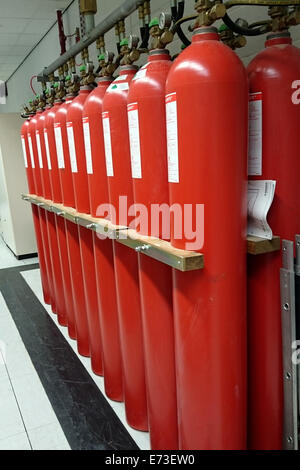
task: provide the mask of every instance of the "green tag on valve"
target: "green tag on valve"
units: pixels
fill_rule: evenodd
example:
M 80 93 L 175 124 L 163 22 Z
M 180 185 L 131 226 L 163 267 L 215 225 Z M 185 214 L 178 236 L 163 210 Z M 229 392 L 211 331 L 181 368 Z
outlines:
M 149 24 L 149 28 L 153 27 L 154 26 L 159 26 L 159 20 L 156 16 L 155 18 L 153 18 Z
M 129 45 L 128 44 L 128 39 L 126 38 L 124 38 L 120 43 L 121 48 L 123 46 Z

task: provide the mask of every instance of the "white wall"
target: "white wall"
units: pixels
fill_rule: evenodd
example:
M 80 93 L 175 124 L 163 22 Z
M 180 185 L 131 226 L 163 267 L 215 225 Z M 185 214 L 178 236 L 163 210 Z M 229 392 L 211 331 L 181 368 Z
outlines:
M 26 193 L 28 190 L 20 139 L 20 128 L 23 121 L 17 113 L 0 114 L 0 233 L 6 243 L 17 256 L 29 254 L 37 252 L 36 246 L 30 205 L 21 199 L 21 193 Z
M 19 112 L 23 102 L 27 102 L 32 96 L 32 93 L 29 84 L 31 76 L 39 73 L 44 67 L 48 65 L 58 57 L 60 49 L 59 44 L 57 26 L 55 26 L 48 34 L 40 44 L 35 48 L 26 61 L 10 79 L 8 82 L 8 97 L 6 105 L 0 105 L 0 112 Z M 267 8 L 263 7 L 246 7 L 235 7 L 230 10 L 230 15 L 235 19 L 240 16 L 245 18 L 250 22 L 256 21 L 262 19 L 267 18 Z M 253 56 L 264 47 L 265 36 L 261 36 L 248 39 L 248 46 L 236 52 L 243 58 L 246 65 Z M 65 34 L 73 33 L 79 24 L 78 4 L 77 0 L 75 0 L 64 15 Z M 98 0 L 98 12 L 96 16 L 96 24 L 114 9 L 122 3 L 122 0 Z M 169 11 L 169 0 L 151 0 L 152 16 L 158 16 L 161 11 Z M 139 33 L 137 11 L 126 20 L 127 33 Z M 105 35 L 107 49 L 116 51 L 114 30 Z M 292 35 L 296 45 L 300 46 L 300 26 L 291 28 Z M 194 0 L 186 0 L 186 15 L 194 14 Z M 176 39 L 169 48 L 172 54 L 178 52 L 181 43 Z M 89 47 L 91 58 L 96 59 L 96 49 L 94 44 Z M 146 61 L 146 57 L 144 55 L 140 62 L 142 63 Z M 40 85 L 35 85 L 36 91 L 40 91 Z M 76 61 L 80 63 L 80 55 Z

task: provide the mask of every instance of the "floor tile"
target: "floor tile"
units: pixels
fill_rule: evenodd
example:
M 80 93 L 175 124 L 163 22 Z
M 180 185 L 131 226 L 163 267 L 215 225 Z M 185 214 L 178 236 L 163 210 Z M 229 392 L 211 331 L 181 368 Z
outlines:
M 31 448 L 26 432 L 24 432 L 4 439 L 0 439 L 0 450 L 31 450 Z
M 29 438 L 32 446 L 33 450 L 70 450 L 70 447 L 61 427 L 58 423 L 54 423 L 37 428 L 28 431 Z
M 6 347 L 6 366 L 9 376 L 12 378 L 29 374 L 35 371 L 34 367 L 27 351 L 22 341 L 14 343 L 14 345 L 8 344 Z
M 1 236 L 0 237 L 0 269 L 5 269 L 7 268 L 21 266 L 25 264 L 32 264 L 38 262 L 36 258 L 32 258 L 24 260 L 18 260 L 7 246 Z
M 19 434 L 25 431 L 24 427 L 19 410 L 12 388 L 11 384 L 8 378 L 0 379 L 0 440 Z
M 28 430 L 52 423 L 56 421 L 56 416 L 49 401 L 47 396 L 36 372 L 16 377 L 11 377 L 12 384 L 20 409 L 26 429 Z
M 141 450 L 151 450 L 149 433 L 137 431 L 133 429 L 127 424 L 124 404 L 115 402 L 106 397 L 104 386 L 104 378 L 95 375 L 92 371 L 89 358 L 85 358 L 79 355 L 77 351 L 76 342 L 70 339 L 66 328 L 60 326 L 57 321 L 57 316 L 52 313 L 50 307 L 44 304 L 43 300 L 43 296 L 39 269 L 36 269 L 24 272 L 23 271 L 22 275 L 34 293 L 45 308 L 49 315 L 55 323 L 82 363 L 110 405 L 114 410 L 120 420 L 128 432 L 134 440 Z
M 24 265 L 37 264 L 39 262 L 38 257 L 32 257 L 34 258 L 30 258 L 21 260 L 22 264 Z

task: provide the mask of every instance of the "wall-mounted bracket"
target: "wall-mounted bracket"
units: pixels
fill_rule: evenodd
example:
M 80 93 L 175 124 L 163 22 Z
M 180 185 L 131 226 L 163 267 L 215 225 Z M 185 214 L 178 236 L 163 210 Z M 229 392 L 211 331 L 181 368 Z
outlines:
M 294 244 L 292 241 L 282 240 L 282 267 L 280 271 L 281 307 L 282 329 L 283 365 L 284 406 L 283 443 L 283 448 L 287 450 L 298 450 L 298 393 L 297 370 L 297 365 L 293 359 L 294 347 L 296 339 L 296 324 L 295 301 L 295 282 L 294 259 Z

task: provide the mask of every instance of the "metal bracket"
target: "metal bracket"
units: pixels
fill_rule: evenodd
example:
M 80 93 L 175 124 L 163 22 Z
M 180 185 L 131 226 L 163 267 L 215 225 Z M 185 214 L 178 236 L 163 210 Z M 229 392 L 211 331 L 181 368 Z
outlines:
M 287 450 L 298 450 L 298 401 L 297 390 L 298 386 L 297 381 L 297 365 L 292 361 L 293 349 L 293 345 L 296 340 L 296 325 L 295 302 L 295 282 L 294 259 L 294 244 L 292 241 L 282 240 L 282 260 L 283 266 L 280 270 L 281 309 L 282 327 L 283 357 L 283 372 L 284 394 L 284 413 L 283 436 L 283 448 Z
M 296 335 L 297 341 L 300 341 L 300 235 L 296 235 L 295 240 L 296 252 L 295 275 L 295 296 L 296 316 Z M 298 408 L 299 424 L 300 422 L 300 364 L 298 364 Z

